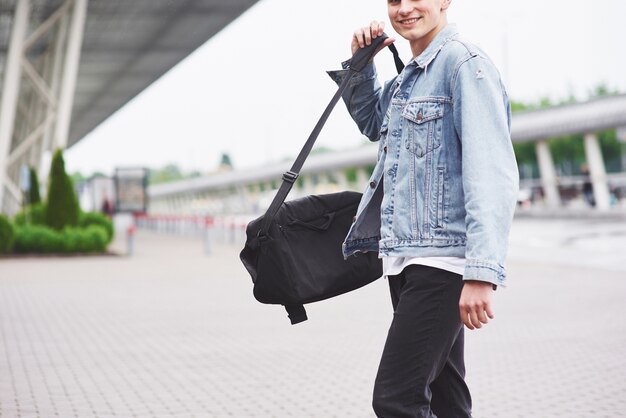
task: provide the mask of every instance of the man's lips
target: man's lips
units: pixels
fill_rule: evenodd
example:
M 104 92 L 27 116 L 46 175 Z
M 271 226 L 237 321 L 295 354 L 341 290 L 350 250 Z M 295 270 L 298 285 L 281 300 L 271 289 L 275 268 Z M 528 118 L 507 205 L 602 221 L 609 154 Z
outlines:
M 410 25 L 416 23 L 422 17 L 414 17 L 416 18 L 411 18 L 399 20 L 398 22 L 403 25 Z

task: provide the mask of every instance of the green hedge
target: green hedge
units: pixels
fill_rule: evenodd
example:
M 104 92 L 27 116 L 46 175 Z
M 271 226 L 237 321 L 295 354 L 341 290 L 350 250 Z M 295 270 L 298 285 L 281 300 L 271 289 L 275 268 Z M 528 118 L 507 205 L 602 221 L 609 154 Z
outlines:
M 45 225 L 45 205 L 41 203 L 31 205 L 27 206 L 21 211 L 16 214 L 14 218 L 14 223 L 19 226 L 22 226 L 27 224 L 40 225 Z
M 70 227 L 77 231 L 82 229 L 86 229 L 91 226 L 98 226 L 104 229 L 107 246 L 111 242 L 114 236 L 114 229 L 112 221 L 106 216 L 98 212 L 81 212 L 79 216 L 79 223 L 78 227 Z M 14 217 L 14 224 L 19 227 L 30 226 L 45 226 L 45 214 L 46 209 L 44 203 L 28 206 Z M 80 232 L 76 232 L 66 237 L 70 241 L 75 241 L 74 235 Z M 29 233 L 46 234 L 45 232 L 27 232 Z M 71 242 L 67 245 L 72 249 L 73 245 Z M 41 245 L 37 244 L 36 249 L 46 245 Z M 32 231 L 40 231 L 37 228 Z M 55 249 L 59 246 L 55 244 Z M 26 251 L 29 252 L 37 252 L 35 251 Z
M 0 221 L 0 252 L 10 252 L 12 246 L 15 253 L 81 253 L 104 252 L 108 244 L 112 241 L 114 232 L 112 221 L 102 214 L 95 212 L 84 212 L 80 211 L 76 194 L 71 179 L 67 176 L 61 149 L 57 150 L 54 155 L 51 168 L 47 202 L 32 204 L 16 215 L 14 219 L 16 228 L 6 219 Z M 33 178 L 33 184 L 37 185 L 36 175 L 31 171 Z M 37 197 L 33 195 L 32 200 L 36 201 Z
M 47 225 L 47 217 L 50 213 L 46 204 L 39 203 L 28 206 L 16 215 L 14 219 L 15 227 L 6 219 L 0 219 L 0 253 L 4 252 L 27 253 L 56 253 L 60 254 L 104 252 L 113 238 L 114 230 L 112 221 L 106 216 L 98 212 L 79 212 L 78 225 L 74 226 L 66 226 L 58 231 Z
M 15 229 L 13 225 L 9 220 L 9 219 L 2 215 L 0 215 L 0 254 L 9 253 L 12 251 L 14 245 L 15 237 Z
M 25 224 L 16 228 L 16 233 L 14 249 L 15 253 L 81 253 L 104 252 L 108 243 L 108 233 L 104 227 L 97 225 L 91 225 L 85 228 L 67 227 L 61 231 L 57 231 L 45 226 Z
M 81 212 L 79 216 L 79 227 L 86 228 L 92 225 L 100 226 L 104 228 L 107 234 L 107 244 L 111 242 L 114 236 L 114 229 L 113 224 L 110 218 L 103 214 L 98 212 Z
M 14 248 L 15 253 L 48 253 L 61 252 L 60 250 L 63 246 L 62 238 L 59 233 L 46 226 L 40 225 L 25 224 L 16 228 L 17 232 Z
M 69 253 L 79 253 L 104 252 L 109 241 L 108 239 L 109 235 L 107 231 L 104 227 L 97 225 L 91 225 L 85 228 L 66 227 L 61 233 L 64 245 L 63 248 L 64 252 Z

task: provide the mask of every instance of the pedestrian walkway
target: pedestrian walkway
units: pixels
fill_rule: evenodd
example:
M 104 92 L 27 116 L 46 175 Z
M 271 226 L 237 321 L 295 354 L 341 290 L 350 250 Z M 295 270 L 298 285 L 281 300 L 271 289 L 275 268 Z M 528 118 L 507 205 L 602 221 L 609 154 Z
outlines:
M 118 256 L 0 259 L 0 418 L 27 417 L 277 417 L 319 418 L 374 417 L 370 406 L 373 381 L 392 312 L 385 280 L 380 280 L 360 290 L 308 307 L 309 321 L 291 326 L 282 307 L 262 305 L 253 300 L 251 281 L 238 259 L 238 246 L 217 245 L 210 256 L 205 255 L 201 240 L 138 232 L 133 257 Z M 626 224 L 597 220 L 588 222 L 523 219 L 514 222 L 509 265 L 510 287 L 496 291 L 496 319 L 484 329 L 466 333 L 468 381 L 473 394 L 475 418 L 626 417 L 626 270 L 623 253 L 626 242 Z

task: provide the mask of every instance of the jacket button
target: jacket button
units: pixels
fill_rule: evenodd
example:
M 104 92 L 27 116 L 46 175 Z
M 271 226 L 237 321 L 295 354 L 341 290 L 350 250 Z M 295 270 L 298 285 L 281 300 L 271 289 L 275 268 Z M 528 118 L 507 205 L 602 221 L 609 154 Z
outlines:
M 385 145 L 383 149 L 386 154 L 387 151 L 387 146 Z
M 375 188 L 376 187 L 376 183 L 373 181 L 372 180 L 369 184 L 371 188 Z
M 423 115 L 421 111 L 417 114 L 417 120 L 418 122 L 422 122 L 423 118 Z

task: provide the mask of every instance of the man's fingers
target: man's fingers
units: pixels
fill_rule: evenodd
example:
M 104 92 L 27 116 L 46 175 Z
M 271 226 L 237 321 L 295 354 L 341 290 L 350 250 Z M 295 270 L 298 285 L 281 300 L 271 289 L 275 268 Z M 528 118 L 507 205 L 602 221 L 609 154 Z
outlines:
M 469 304 L 460 306 L 461 319 L 464 324 L 470 329 L 477 329 L 482 328 L 483 324 L 487 324 L 489 320 L 494 318 L 494 314 L 490 305 L 478 303 L 473 304 Z
M 481 328 L 482 326 L 482 324 L 478 317 L 478 312 L 476 309 L 472 309 L 469 313 L 470 320 L 472 324 L 475 328 Z
M 492 307 L 490 303 L 488 303 L 485 308 L 486 313 L 487 315 L 490 319 L 494 319 L 495 318 L 495 314 Z
M 461 321 L 470 329 L 482 328 L 483 325 L 488 323 L 489 319 L 493 319 L 495 315 L 492 306 L 492 295 L 493 291 L 491 283 L 486 282 L 469 280 L 464 283 L 459 302 L 459 308 L 461 315 Z
M 395 38 L 388 37 L 383 43 L 383 47 L 386 47 L 390 45 L 395 42 Z
M 358 46 L 358 47 L 362 48 L 365 46 L 363 29 L 362 28 L 356 30 L 353 35 L 353 46 L 355 42 Z
M 477 309 L 477 316 L 479 321 L 483 324 L 487 324 L 489 321 L 485 309 L 481 306 L 480 305 Z
M 352 51 L 352 54 L 356 53 L 358 48 L 363 48 L 367 45 L 371 45 L 372 40 L 380 36 L 384 33 L 384 29 L 385 25 L 383 21 L 372 21 L 369 26 L 363 27 L 356 30 L 353 34 L 353 38 L 351 47 Z M 383 46 L 387 46 L 394 42 L 394 39 L 390 40 L 386 39 Z M 378 52 L 382 47 L 375 51 Z
M 365 43 L 365 45 L 369 45 L 371 44 L 372 36 L 372 32 L 371 27 L 367 27 L 363 28 L 363 36 Z
M 469 311 L 461 307 L 460 312 L 461 320 L 468 329 L 472 330 L 475 328 L 474 327 L 471 322 L 470 317 Z
M 379 36 L 381 36 L 384 31 L 384 22 L 380 21 L 372 21 L 370 24 L 370 30 L 372 38 L 376 38 Z

